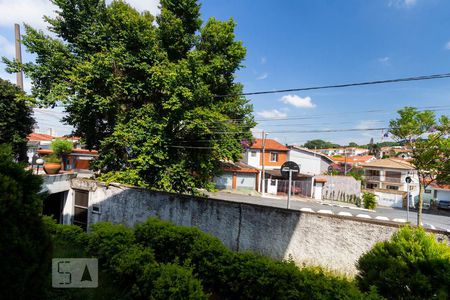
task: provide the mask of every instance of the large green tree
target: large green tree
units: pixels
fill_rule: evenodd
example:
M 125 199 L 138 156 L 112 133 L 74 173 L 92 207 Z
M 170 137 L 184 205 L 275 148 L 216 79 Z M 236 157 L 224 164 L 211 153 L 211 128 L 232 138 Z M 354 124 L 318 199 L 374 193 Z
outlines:
M 235 82 L 235 73 L 240 68 L 246 52 L 241 42 L 235 40 L 233 19 L 224 22 L 210 18 L 203 27 L 200 17 L 200 6 L 196 0 L 164 0 L 160 1 L 161 13 L 156 18 L 148 12 L 138 12 L 123 1 L 114 1 L 107 6 L 103 0 L 52 0 L 59 8 L 55 18 L 46 18 L 56 39 L 27 25 L 23 41 L 28 50 L 36 55 L 36 61 L 22 66 L 6 60 L 12 72 L 22 67 L 33 82 L 32 92 L 42 106 L 65 105 L 68 115 L 65 121 L 76 128 L 74 134 L 82 136 L 89 148 L 100 149 L 100 156 L 96 166 L 101 172 L 104 179 L 170 191 L 193 192 L 196 188 L 207 187 L 211 179 L 218 170 L 217 162 L 224 159 L 235 160 L 240 158 L 243 140 L 252 140 L 250 129 L 255 125 L 251 114 L 252 108 L 241 94 L 242 86 Z
M 305 148 L 312 149 L 334 148 L 340 147 L 340 145 L 330 142 L 319 139 L 314 139 L 316 140 L 309 140 L 303 145 Z
M 390 132 L 394 139 L 401 141 L 411 149 L 412 155 L 412 163 L 419 177 L 419 198 L 417 223 L 418 227 L 422 225 L 423 190 L 433 182 L 444 183 L 450 183 L 450 140 L 448 136 L 450 132 L 450 119 L 444 115 L 437 119 L 435 113 L 429 110 L 419 111 L 415 108 L 411 107 L 406 107 L 398 111 L 399 117 L 390 121 Z
M 30 104 L 24 96 L 23 92 L 15 85 L 6 80 L 0 79 L 0 144 L 10 144 L 15 157 L 18 161 L 27 162 L 27 135 L 31 133 L 35 122 L 32 116 L 32 109 Z

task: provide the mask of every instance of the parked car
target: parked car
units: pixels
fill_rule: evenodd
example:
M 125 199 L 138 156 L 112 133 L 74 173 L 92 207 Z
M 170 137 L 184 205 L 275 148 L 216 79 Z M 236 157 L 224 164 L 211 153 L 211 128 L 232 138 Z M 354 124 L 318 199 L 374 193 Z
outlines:
M 438 203 L 437 207 L 440 209 L 450 209 L 450 200 L 439 200 Z

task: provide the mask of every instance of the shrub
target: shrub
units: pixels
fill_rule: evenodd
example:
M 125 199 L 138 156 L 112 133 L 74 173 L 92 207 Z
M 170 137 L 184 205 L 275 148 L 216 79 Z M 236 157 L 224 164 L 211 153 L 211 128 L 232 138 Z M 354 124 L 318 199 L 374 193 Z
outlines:
M 159 266 L 156 272 L 159 275 L 154 282 L 154 285 L 151 294 L 151 299 L 159 300 L 174 299 L 172 300 L 181 299 L 188 299 L 192 300 L 201 299 L 208 299 L 207 295 L 203 291 L 200 281 L 194 277 L 191 270 L 175 264 L 164 264 Z
M 131 247 L 135 241 L 133 231 L 121 224 L 113 224 L 110 222 L 100 222 L 91 226 L 91 232 L 88 236 L 87 243 L 87 249 L 90 254 L 97 257 L 102 265 L 110 267 L 111 258 L 123 251 Z
M 61 158 L 57 156 L 54 154 L 49 154 L 51 155 L 44 156 L 43 159 L 45 162 L 50 163 L 59 163 L 61 162 Z
M 379 242 L 367 253 L 360 258 L 357 264 L 358 271 L 357 282 L 361 290 L 367 290 L 373 285 L 377 288 L 380 294 L 389 299 L 448 299 L 450 295 L 450 247 L 442 243 L 437 242 L 434 236 L 425 232 L 422 228 L 414 229 L 405 226 L 391 237 L 390 241 Z
M 56 139 L 52 141 L 50 146 L 56 156 L 60 156 L 64 154 L 70 154 L 73 148 L 73 145 L 71 141 L 59 139 Z
M 364 192 L 363 195 L 363 202 L 364 208 L 369 209 L 375 209 L 377 204 L 376 199 L 376 198 L 375 194 L 367 192 Z
M 41 298 L 45 290 L 51 255 L 51 242 L 50 237 L 42 220 L 42 205 L 44 195 L 39 194 L 41 189 L 42 179 L 38 176 L 33 175 L 30 171 L 25 171 L 24 166 L 13 162 L 11 151 L 10 147 L 0 145 L 0 218 L 1 222 L 0 231 L 0 288 L 2 292 L 1 299 L 37 299 Z

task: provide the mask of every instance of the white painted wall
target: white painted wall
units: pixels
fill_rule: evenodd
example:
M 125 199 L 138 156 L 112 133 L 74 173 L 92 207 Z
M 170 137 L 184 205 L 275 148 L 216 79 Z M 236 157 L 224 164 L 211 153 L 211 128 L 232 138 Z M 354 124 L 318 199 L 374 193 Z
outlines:
M 322 173 L 321 170 L 321 158 L 318 156 L 314 157 L 314 154 L 308 154 L 303 152 L 297 151 L 291 149 L 289 152 L 288 156 L 288 160 L 293 161 L 300 165 L 300 172 L 303 174 L 314 175 L 318 175 Z
M 377 191 L 373 193 L 376 195 L 377 205 L 382 206 L 398 208 L 401 208 L 403 205 L 403 199 L 402 195 L 392 193 L 388 193 L 380 192 Z
M 247 150 L 244 156 L 244 162 L 251 166 L 256 168 L 260 168 L 261 167 L 260 164 L 261 155 L 260 150 L 256 150 L 251 149 Z M 255 154 L 255 156 L 252 156 L 252 152 L 256 153 Z

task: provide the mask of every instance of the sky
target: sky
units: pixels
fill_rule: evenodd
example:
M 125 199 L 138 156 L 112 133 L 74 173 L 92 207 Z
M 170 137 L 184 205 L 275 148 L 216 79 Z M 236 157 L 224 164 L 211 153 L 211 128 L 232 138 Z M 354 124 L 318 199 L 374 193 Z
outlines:
M 235 31 L 237 39 L 242 41 L 247 50 L 247 56 L 235 80 L 243 83 L 245 92 L 249 92 L 296 88 L 399 78 L 433 74 L 450 73 L 450 0 L 389 0 L 301 1 L 203 0 L 201 12 L 204 20 L 214 17 L 220 20 L 234 19 L 237 24 Z M 253 131 L 257 137 L 263 130 L 281 143 L 300 144 L 312 139 L 322 139 L 341 144 L 352 142 L 367 144 L 372 137 L 376 142 L 385 140 L 382 130 L 364 131 L 368 129 L 387 127 L 390 119 L 395 118 L 397 110 L 405 106 L 436 109 L 436 114 L 450 114 L 450 79 L 432 80 L 370 86 L 249 96 L 258 125 Z M 45 26 L 40 16 L 44 14 L 51 15 L 53 9 L 47 0 L 0 0 L 0 56 L 12 57 L 14 51 L 13 22 L 25 22 L 44 30 Z M 57 122 L 63 114 L 61 107 L 51 111 L 39 109 L 35 114 L 40 130 L 44 132 L 51 127 L 59 134 L 68 134 L 71 128 Z M 128 0 L 130 4 L 140 10 L 146 9 L 158 14 L 158 2 L 153 0 Z M 6 74 L 0 64 L 0 77 L 15 80 L 15 76 Z M 362 131 L 340 132 L 316 132 L 345 129 L 357 129 Z M 31 84 L 27 79 L 24 87 L 29 92 Z M 24 54 L 25 60 L 32 60 L 32 56 Z

